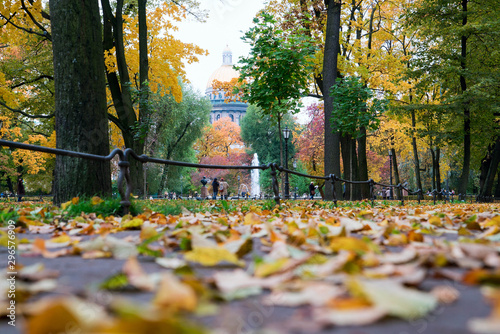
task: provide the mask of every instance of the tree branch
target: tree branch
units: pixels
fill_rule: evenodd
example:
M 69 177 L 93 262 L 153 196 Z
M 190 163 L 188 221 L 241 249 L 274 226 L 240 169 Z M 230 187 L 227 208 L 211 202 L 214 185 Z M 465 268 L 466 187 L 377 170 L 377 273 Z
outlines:
M 26 117 L 34 119 L 41 118 L 50 119 L 48 118 L 53 118 L 55 115 L 55 113 L 47 115 L 31 115 L 24 112 L 22 110 L 14 109 L 8 106 L 3 102 L 0 101 L 0 105 L 4 106 L 4 107 L 13 112 L 21 114 Z
M 126 131 L 126 128 L 122 123 L 119 118 L 113 115 L 108 113 L 107 116 L 109 120 L 117 126 L 120 130 L 125 131 Z
M 0 16 L 6 20 L 9 23 L 18 29 L 22 30 L 28 33 L 37 35 L 43 37 L 44 37 L 51 41 L 52 41 L 51 38 L 47 38 L 47 35 L 48 34 L 42 34 L 34 31 L 30 28 L 31 29 L 27 29 L 23 27 L 19 26 L 12 22 L 11 18 L 13 17 L 13 16 L 10 18 L 5 17 L 4 15 L 0 14 Z
M 47 75 L 42 75 L 32 80 L 19 83 L 15 85 L 10 86 L 11 89 L 13 89 L 17 88 L 26 84 L 29 84 L 40 80 L 45 78 L 48 79 L 53 80 L 55 79 L 51 76 Z
M 44 36 L 51 41 L 52 41 L 52 39 L 51 35 L 34 17 L 25 5 L 25 4 L 24 0 L 21 0 L 21 3 L 22 7 L 28 15 L 32 21 L 38 28 L 44 32 L 41 36 Z
M 199 22 L 204 22 L 204 20 L 202 18 L 198 17 L 198 15 L 188 9 L 179 2 L 180 1 L 174 0 L 170 0 L 185 11 L 189 14 L 196 18 Z
M 32 132 L 32 133 L 41 135 L 47 138 L 51 136 L 44 133 L 37 131 L 28 123 L 23 121 L 17 121 L 20 123 L 28 127 L 29 127 Z

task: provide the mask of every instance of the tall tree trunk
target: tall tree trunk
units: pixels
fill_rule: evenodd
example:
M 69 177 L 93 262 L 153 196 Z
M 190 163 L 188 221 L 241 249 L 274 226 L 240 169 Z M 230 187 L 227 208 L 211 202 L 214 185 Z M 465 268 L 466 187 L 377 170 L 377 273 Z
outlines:
M 497 172 L 497 185 L 496 185 L 494 197 L 500 197 L 500 168 Z
M 436 171 L 435 166 L 436 168 L 436 162 L 435 151 L 434 151 L 431 146 L 430 150 L 431 154 L 432 172 L 432 188 L 433 190 L 436 189 Z
M 412 127 L 413 131 L 412 136 L 412 144 L 414 160 L 416 182 L 417 190 L 419 189 L 423 190 L 422 185 L 420 170 L 420 165 L 418 151 L 417 143 L 415 134 L 416 128 L 416 121 L 415 110 L 411 109 Z M 410 105 L 412 99 L 411 90 L 410 92 Z M 418 197 L 421 197 L 421 194 L 419 192 Z
M 480 190 L 479 199 L 483 201 L 487 199 L 492 196 L 492 192 L 495 175 L 496 175 L 500 161 L 500 138 L 497 139 L 491 156 L 491 160 L 483 187 Z
M 130 88 L 130 79 L 125 56 L 125 51 L 123 31 L 123 10 L 124 0 L 116 0 L 116 14 L 113 15 L 111 6 L 109 0 L 101 0 L 103 10 L 104 28 L 103 43 L 105 51 L 110 51 L 114 46 L 116 53 L 116 60 L 119 77 L 116 72 L 110 72 L 106 67 L 106 75 L 114 106 L 118 117 L 108 115 L 111 121 L 117 125 L 122 132 L 125 146 L 132 149 L 139 155 L 144 154 L 145 138 L 144 132 L 148 129 L 137 125 L 141 125 L 136 115 L 133 105 Z M 142 163 L 132 158 L 130 162 L 130 169 L 132 188 L 132 193 L 139 196 L 143 191 L 143 168 Z
M 140 87 L 139 110 L 139 123 L 142 129 L 144 141 L 146 137 L 149 127 L 150 114 L 149 101 L 149 74 L 148 51 L 148 32 L 147 27 L 146 4 L 147 0 L 138 0 L 138 10 L 139 32 L 139 51 L 140 67 L 139 71 Z
M 351 148 L 351 138 L 346 134 L 341 136 L 340 140 L 342 148 L 341 150 L 342 154 L 343 169 L 343 173 L 342 178 L 349 180 L 351 177 L 351 166 L 350 162 L 352 160 L 350 156 L 352 151 Z M 350 184 L 343 183 L 341 188 L 337 188 L 338 190 L 337 192 L 343 194 L 344 199 L 351 199 L 351 189 Z
M 400 184 L 399 168 L 398 167 L 396 152 L 394 148 L 391 148 L 391 150 L 392 156 L 391 154 L 392 160 L 393 169 L 394 179 L 394 184 L 396 185 Z M 395 189 L 395 194 L 399 200 L 400 197 L 401 199 L 401 194 L 402 196 L 400 189 L 396 188 L 392 188 Z
M 359 180 L 364 181 L 368 180 L 369 177 L 368 172 L 367 160 L 366 133 L 366 128 L 362 126 L 361 130 L 362 136 L 358 140 L 358 154 L 359 176 Z M 360 188 L 361 192 L 361 198 L 366 199 L 364 198 L 369 198 L 370 194 L 370 188 L 368 184 L 362 184 Z
M 333 133 L 330 122 L 333 106 L 333 100 L 329 93 L 332 86 L 335 85 L 337 76 L 337 61 L 340 48 L 340 29 L 341 1 L 337 0 L 324 0 L 327 7 L 327 24 L 325 34 L 325 43 L 323 63 L 323 85 L 324 107 L 325 122 L 324 123 L 325 138 L 324 153 L 324 167 L 325 177 L 332 173 L 340 177 L 340 132 Z M 325 200 L 331 200 L 333 195 L 331 191 L 331 182 L 326 182 Z M 338 198 L 342 198 L 341 196 L 342 192 L 340 183 L 336 184 Z
M 463 104 L 464 122 L 463 126 L 464 134 L 464 143 L 463 141 L 464 148 L 463 167 L 460 179 L 458 191 L 460 194 L 465 195 L 467 191 L 470 169 L 471 150 L 470 113 L 469 103 L 464 100 Z M 467 36 L 463 35 L 461 37 L 461 59 L 460 63 L 463 73 L 467 70 L 466 58 L 467 54 Z M 467 8 L 468 0 L 462 0 L 462 11 L 463 13 L 462 26 L 467 26 Z M 465 100 L 465 94 L 467 88 L 466 77 L 462 74 L 460 76 L 460 83 L 462 94 Z
M 350 153 L 351 160 L 350 165 L 351 163 L 351 175 L 349 179 L 353 181 L 358 181 L 359 179 L 359 173 L 357 153 L 356 141 L 355 139 L 351 137 L 351 155 Z M 351 184 L 351 200 L 360 200 L 361 198 L 361 193 L 360 186 L 357 184 Z
M 433 167 L 436 183 L 436 190 L 440 193 L 441 191 L 442 190 L 441 186 L 440 167 L 440 148 L 438 147 L 435 148 L 435 152 L 434 167 Z M 438 196 L 439 199 L 442 199 L 442 195 L 440 194 Z
M 62 0 L 49 0 L 53 41 L 54 74 L 55 90 L 55 112 L 56 148 L 101 155 L 109 155 L 108 121 L 106 111 L 106 96 L 101 24 L 97 0 L 82 1 Z M 110 163 L 77 158 L 57 156 L 54 175 L 54 203 L 59 204 L 68 200 L 75 196 L 111 196 L 111 178 Z

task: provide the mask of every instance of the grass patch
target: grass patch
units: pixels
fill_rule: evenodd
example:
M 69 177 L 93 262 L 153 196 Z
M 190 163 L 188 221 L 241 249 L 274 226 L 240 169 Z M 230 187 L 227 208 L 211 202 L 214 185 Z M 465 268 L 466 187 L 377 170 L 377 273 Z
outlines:
M 98 203 L 94 203 L 91 198 L 87 198 L 81 199 L 81 197 L 77 204 L 70 204 L 64 211 L 64 215 L 71 217 L 79 216 L 83 213 L 87 214 L 94 213 L 98 216 L 108 217 L 109 216 L 123 216 L 123 211 L 122 207 L 120 203 L 120 199 L 104 199 Z M 134 201 L 133 201 L 130 208 L 130 212 L 132 215 L 136 215 L 142 212 L 139 205 Z

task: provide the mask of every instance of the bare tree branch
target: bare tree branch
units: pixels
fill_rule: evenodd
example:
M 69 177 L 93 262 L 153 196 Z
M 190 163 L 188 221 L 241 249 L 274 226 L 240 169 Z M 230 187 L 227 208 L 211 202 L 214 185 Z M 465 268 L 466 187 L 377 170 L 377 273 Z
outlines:
M 6 20 L 7 22 L 11 24 L 15 27 L 28 33 L 37 35 L 43 37 L 47 38 L 48 40 L 52 41 L 51 38 L 48 38 L 47 34 L 44 34 L 33 31 L 31 28 L 29 29 L 22 27 L 13 23 L 11 19 L 14 15 L 9 18 L 6 17 L 0 13 L 0 16 Z
M 14 109 L 8 106 L 3 102 L 0 101 L 0 105 L 4 106 L 4 107 L 13 112 L 18 113 L 26 117 L 34 119 L 41 118 L 47 119 L 52 118 L 55 116 L 55 113 L 54 113 L 47 115 L 31 115 L 24 112 L 22 110 Z
M 14 89 L 27 84 L 33 83 L 40 80 L 45 78 L 48 79 L 53 80 L 55 79 L 51 76 L 47 75 L 42 75 L 32 80 L 23 82 L 10 86 L 11 89 Z
M 21 3 L 22 7 L 28 15 L 32 21 L 38 28 L 44 32 L 41 36 L 44 36 L 51 41 L 52 41 L 52 39 L 51 35 L 34 17 L 25 5 L 25 4 L 24 0 L 21 0 Z

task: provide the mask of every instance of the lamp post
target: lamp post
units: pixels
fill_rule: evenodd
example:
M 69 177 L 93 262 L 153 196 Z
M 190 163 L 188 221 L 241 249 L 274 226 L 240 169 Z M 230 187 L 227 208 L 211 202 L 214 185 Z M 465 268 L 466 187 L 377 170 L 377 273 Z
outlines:
M 285 139 L 285 169 L 288 169 L 288 153 L 287 142 L 289 138 L 291 131 L 287 126 L 282 130 L 283 134 L 283 138 Z M 285 191 L 284 197 L 285 199 L 289 199 L 289 189 L 288 172 L 285 172 L 285 188 L 284 193 Z
M 389 153 L 390 167 L 390 184 L 392 187 L 392 149 L 389 149 Z M 393 189 L 391 186 L 389 190 L 390 191 L 389 195 L 389 199 L 392 200 L 393 198 Z
M 238 181 L 237 190 L 237 198 L 239 201 L 240 193 L 240 175 L 237 176 Z

